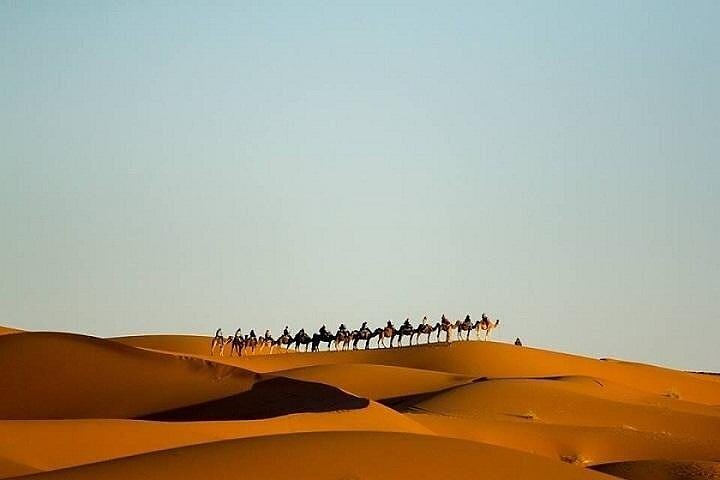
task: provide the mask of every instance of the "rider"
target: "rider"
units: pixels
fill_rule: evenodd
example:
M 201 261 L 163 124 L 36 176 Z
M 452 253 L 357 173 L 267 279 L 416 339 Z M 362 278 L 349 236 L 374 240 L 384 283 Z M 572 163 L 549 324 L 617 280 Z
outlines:
M 253 328 L 252 330 L 251 328 L 251 330 L 249 335 L 251 339 L 255 339 L 257 338 L 255 333 Z
M 389 320 L 388 319 L 386 328 L 394 328 L 394 327 L 391 320 Z
M 424 316 L 422 320 L 422 324 L 425 325 L 427 324 L 427 316 Z
M 327 335 L 328 331 L 327 333 L 326 325 L 324 323 L 320 329 L 319 328 L 319 333 L 323 336 Z
M 342 322 L 339 328 L 339 332 L 343 332 L 343 333 L 347 331 L 347 329 L 345 325 L 344 326 L 344 322 L 343 324 Z
M 464 321 L 466 323 L 470 323 L 472 322 L 469 314 L 467 314 Z
M 264 339 L 266 340 L 270 340 L 272 338 L 270 329 L 267 329 L 264 335 Z
M 444 313 L 441 318 L 441 322 L 443 325 L 447 325 L 451 323 L 450 322 L 446 317 Z
M 286 325 L 283 331 L 283 336 L 289 337 L 290 335 L 289 330 L 287 325 Z
M 403 326 L 403 327 L 408 328 L 412 328 L 409 317 L 404 321 Z

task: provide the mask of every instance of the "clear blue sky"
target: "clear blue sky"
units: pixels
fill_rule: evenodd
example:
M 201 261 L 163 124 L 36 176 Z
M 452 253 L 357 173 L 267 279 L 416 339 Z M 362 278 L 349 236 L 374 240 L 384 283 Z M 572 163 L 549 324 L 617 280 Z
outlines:
M 353 4 L 300 3 L 0 2 L 0 323 L 28 329 L 66 330 L 105 336 L 147 332 L 212 333 L 216 327 L 273 328 L 385 322 L 389 319 L 490 314 L 503 319 L 499 339 L 596 356 L 609 356 L 693 369 L 720 370 L 720 27 L 720 2 L 532 2 Z

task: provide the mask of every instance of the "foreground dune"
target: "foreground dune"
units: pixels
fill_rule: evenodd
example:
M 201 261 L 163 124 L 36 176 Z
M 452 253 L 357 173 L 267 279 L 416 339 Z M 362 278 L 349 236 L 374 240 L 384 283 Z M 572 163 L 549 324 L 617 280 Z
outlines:
M 0 398 L 0 479 L 39 472 L 37 478 L 198 478 L 222 472 L 219 465 L 242 465 L 237 474 L 275 478 L 619 478 L 714 478 L 720 457 L 720 377 L 614 360 L 601 360 L 493 342 L 457 342 L 388 349 L 337 352 L 262 354 L 239 357 L 209 356 L 209 337 L 157 335 L 106 340 L 71 334 L 14 332 L 0 336 L 0 378 L 3 394 Z
M 325 431 L 364 431 L 397 432 L 431 435 L 431 431 L 405 416 L 372 401 L 366 408 L 354 410 L 290 415 L 261 420 L 210 422 L 160 422 L 129 420 L 56 420 L 0 421 L 0 459 L 5 459 L 7 466 L 0 461 L 0 479 L 24 473 L 57 469 L 161 450 L 222 440 L 302 432 Z
M 205 479 L 215 471 L 236 466 L 243 477 L 258 478 L 301 479 L 373 478 L 382 479 L 412 478 L 423 479 L 452 478 L 456 479 L 487 478 L 589 479 L 613 478 L 603 474 L 503 448 L 459 440 L 405 433 L 369 432 L 314 432 L 308 433 L 259 437 L 198 445 L 157 452 L 36 475 L 35 479 L 125 479 L 130 478 L 177 479 Z M 420 458 L 417 452 L 426 452 Z

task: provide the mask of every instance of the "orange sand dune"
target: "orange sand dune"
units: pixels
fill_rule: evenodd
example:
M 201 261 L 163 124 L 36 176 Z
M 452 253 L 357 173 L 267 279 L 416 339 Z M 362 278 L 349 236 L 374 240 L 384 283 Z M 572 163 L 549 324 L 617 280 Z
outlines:
M 660 405 L 630 402 L 620 398 L 613 399 L 592 395 L 566 388 L 562 381 L 527 379 L 509 379 L 505 380 L 489 380 L 451 389 L 407 406 L 413 411 L 467 418 L 502 421 L 529 422 L 558 425 L 606 427 L 620 427 L 652 432 L 664 432 L 671 435 L 692 435 L 704 438 L 712 438 L 720 432 L 720 412 L 708 408 L 700 413 L 688 413 L 685 406 L 675 411 L 667 401 Z
M 359 396 L 375 399 L 384 399 L 437 391 L 472 382 L 473 377 L 447 373 L 401 367 L 367 364 L 355 364 L 329 365 L 328 364 L 276 372 L 273 374 L 296 379 L 323 383 L 335 386 Z
M 172 479 L 203 479 L 235 469 L 241 477 L 258 478 L 318 479 L 359 478 L 393 479 L 402 478 L 424 479 L 451 478 L 455 479 L 486 478 L 510 479 L 523 478 L 574 479 L 613 478 L 600 473 L 499 447 L 452 439 L 404 433 L 370 432 L 314 432 L 225 441 L 185 447 L 40 474 L 33 478 L 40 480 L 57 478 L 68 479 L 120 479 L 135 478 Z
M 432 432 L 403 415 L 372 401 L 365 409 L 320 413 L 298 414 L 260 420 L 212 422 L 156 422 L 132 420 L 24 420 L 0 421 L 0 458 L 7 459 L 7 466 L 0 461 L 0 479 L 37 470 L 51 470 L 184 446 L 210 442 L 219 440 L 274 435 L 286 433 L 321 431 L 371 431 L 428 434 Z M 20 464 L 25 471 L 20 470 L 12 464 Z
M 585 466 L 625 460 L 639 460 L 648 458 L 713 460 L 720 457 L 720 437 L 700 437 L 689 435 L 675 435 L 661 431 L 640 431 L 628 426 L 608 427 L 545 424 L 529 420 L 524 422 L 491 420 L 418 413 L 406 415 L 410 418 L 427 427 L 440 436 L 483 442 L 515 449 L 561 461 Z
M 215 474 L 220 465 L 238 465 L 237 473 L 246 476 L 329 478 L 610 478 L 588 467 L 642 479 L 649 472 L 661 477 L 698 468 L 706 475 L 720 459 L 720 379 L 716 376 L 613 360 L 602 360 L 493 342 L 464 342 L 389 349 L 336 352 L 265 354 L 231 358 L 208 355 L 210 337 L 157 335 L 104 340 L 77 335 L 46 333 L 18 333 L 0 336 L 0 418 L 28 420 L 0 420 L 0 478 L 45 470 L 37 478 L 197 478 Z
M 192 358 L 180 358 L 146 351 L 91 337 L 59 333 L 20 333 L 0 336 L 0 376 L 4 393 L 0 398 L 0 419 L 105 418 L 129 418 L 218 398 L 248 390 L 253 384 L 257 375 L 238 368 L 215 364 Z
M 630 480 L 713 480 L 720 479 L 720 462 L 674 461 L 651 460 L 649 461 L 623 462 L 593 467 L 597 470 Z
M 654 366 L 614 360 L 601 360 L 496 342 L 471 341 L 435 344 L 410 347 L 338 352 L 294 353 L 287 355 L 260 355 L 230 358 L 197 354 L 198 357 L 244 368 L 255 372 L 266 373 L 312 366 L 357 363 L 393 366 L 450 373 L 476 377 L 514 377 L 585 376 L 601 378 L 648 392 L 710 405 L 720 405 L 720 394 L 717 387 L 718 381 L 710 375 L 690 373 Z M 152 336 L 148 337 L 127 337 L 118 341 L 146 348 L 173 351 L 173 336 Z M 181 337 L 176 347 L 181 347 L 187 337 Z M 206 352 L 209 347 L 210 339 L 206 339 Z

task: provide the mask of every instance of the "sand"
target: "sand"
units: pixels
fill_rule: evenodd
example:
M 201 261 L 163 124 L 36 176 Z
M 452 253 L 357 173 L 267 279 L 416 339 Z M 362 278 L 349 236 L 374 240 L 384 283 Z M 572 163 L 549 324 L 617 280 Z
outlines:
M 176 479 L 238 474 L 243 477 L 344 479 L 375 478 L 494 478 L 585 479 L 595 478 L 662 479 L 720 478 L 720 378 L 715 375 L 685 372 L 624 361 L 596 359 L 495 342 L 476 341 L 367 351 L 259 354 L 237 358 L 210 356 L 208 336 L 158 335 L 105 339 L 62 333 L 31 333 L 0 327 L 0 479 L 35 474 L 30 478 L 143 478 Z

